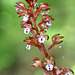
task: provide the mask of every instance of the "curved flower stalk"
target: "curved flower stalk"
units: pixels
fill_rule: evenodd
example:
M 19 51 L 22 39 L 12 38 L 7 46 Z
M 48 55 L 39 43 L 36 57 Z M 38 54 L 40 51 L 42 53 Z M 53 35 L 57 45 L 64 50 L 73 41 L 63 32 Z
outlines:
M 51 46 L 48 48 L 47 53 L 53 46 L 58 45 L 59 45 L 59 48 L 61 48 L 61 43 L 64 41 L 60 41 L 58 40 L 64 38 L 64 36 L 58 36 L 61 34 L 56 34 L 52 36 L 52 42 L 53 42 Z
M 44 70 L 43 75 L 69 75 L 73 74 L 74 75 L 74 72 L 70 69 L 63 67 L 65 68 L 59 68 L 61 67 L 57 66 L 55 61 L 53 60 L 54 56 L 50 56 L 48 55 L 49 51 L 50 50 L 52 50 L 50 49 L 56 45 L 59 45 L 59 48 L 61 48 L 61 43 L 64 42 L 59 40 L 64 38 L 64 36 L 60 36 L 60 34 L 56 34 L 52 36 L 52 44 L 48 47 L 50 48 L 46 49 L 44 44 L 48 39 L 49 41 L 49 35 L 45 34 L 48 30 L 51 25 L 51 22 L 55 20 L 53 19 L 52 15 L 48 15 L 48 13 L 50 9 L 51 6 L 50 5 L 46 3 L 42 3 L 38 4 L 37 1 L 38 0 L 25 0 L 28 4 L 28 10 L 26 7 L 24 3 L 20 2 L 16 2 L 17 5 L 15 5 L 17 14 L 18 14 L 18 17 L 23 17 L 23 18 L 20 24 L 22 29 L 23 28 L 24 28 L 24 32 L 27 36 L 31 31 L 32 35 L 28 37 L 25 37 L 24 43 L 25 41 L 27 44 L 26 49 L 29 50 L 30 50 L 32 45 L 38 48 L 40 52 L 41 51 L 45 56 L 45 58 L 43 60 L 39 58 L 37 58 L 37 57 L 33 59 L 34 64 L 31 64 L 32 67 L 37 68 L 39 67 L 43 69 Z M 37 17 L 41 14 L 42 15 L 41 19 L 42 19 L 37 25 L 36 23 Z M 44 10 L 45 12 L 45 13 L 43 12 Z M 35 10 L 34 8 L 35 6 Z M 36 7 L 37 6 L 39 7 Z

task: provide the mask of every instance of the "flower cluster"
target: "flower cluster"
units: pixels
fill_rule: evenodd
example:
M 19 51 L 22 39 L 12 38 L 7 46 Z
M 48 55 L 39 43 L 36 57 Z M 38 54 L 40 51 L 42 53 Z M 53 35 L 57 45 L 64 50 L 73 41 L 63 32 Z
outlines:
M 45 70 L 47 72 L 42 73 L 45 75 L 53 75 L 51 74 L 56 75 L 69 75 L 73 74 L 74 75 L 74 73 L 71 69 L 65 68 L 61 68 L 57 66 L 56 65 L 55 61 L 53 60 L 54 56 L 49 56 L 43 59 L 45 60 L 43 62 L 41 59 L 37 58 L 37 57 L 33 59 L 34 63 L 35 64 L 31 64 L 32 67 L 37 68 L 39 67 Z
M 37 68 L 40 67 L 46 71 L 47 72 L 42 73 L 45 75 L 71 75 L 70 72 L 72 72 L 74 74 L 72 70 L 67 68 L 61 68 L 57 66 L 56 65 L 54 59 L 53 61 L 54 56 L 49 56 L 48 53 L 50 49 L 56 45 L 59 45 L 59 48 L 61 48 L 61 43 L 64 41 L 59 40 L 65 37 L 64 36 L 60 36 L 60 34 L 56 34 L 52 36 L 52 43 L 46 51 L 46 49 L 44 45 L 44 44 L 48 39 L 49 41 L 49 35 L 46 34 L 46 33 L 51 25 L 51 21 L 54 21 L 53 17 L 51 16 L 53 15 L 48 15 L 48 13 L 50 9 L 50 5 L 46 3 L 42 3 L 38 4 L 37 1 L 38 0 L 25 0 L 28 4 L 28 10 L 26 7 L 24 3 L 20 2 L 16 2 L 17 5 L 15 5 L 17 14 L 18 14 L 18 17 L 21 17 L 22 15 L 23 19 L 20 24 L 22 29 L 23 28 L 24 28 L 24 32 L 26 35 L 30 33 L 31 31 L 32 35 L 28 37 L 25 37 L 24 43 L 25 41 L 27 44 L 26 49 L 30 50 L 32 45 L 36 47 L 38 47 L 39 51 L 41 51 L 45 56 L 44 62 L 40 59 L 36 57 L 36 58 L 33 59 L 34 62 L 35 63 L 30 66 Z M 42 16 L 41 20 L 36 26 L 36 23 L 37 17 L 41 14 Z M 41 12 L 44 11 L 46 12 Z M 35 6 L 35 10 L 34 8 Z

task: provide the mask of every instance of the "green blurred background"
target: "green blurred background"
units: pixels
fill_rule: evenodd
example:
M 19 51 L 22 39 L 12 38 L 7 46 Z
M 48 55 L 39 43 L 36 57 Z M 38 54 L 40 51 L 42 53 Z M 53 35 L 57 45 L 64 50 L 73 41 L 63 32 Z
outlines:
M 24 38 L 30 35 L 25 35 L 22 28 L 20 26 L 20 21 L 22 21 L 22 17 L 20 18 L 18 18 L 18 15 L 16 13 L 16 8 L 14 6 L 16 1 L 17 2 L 24 2 L 27 6 L 27 3 L 23 0 L 0 0 L 0 75 L 43 75 L 43 70 L 39 68 L 34 69 L 29 65 L 34 62 L 31 60 L 36 57 L 43 59 L 44 57 L 44 56 L 38 49 L 38 48 L 32 46 L 31 50 L 30 51 L 26 50 L 26 43 L 23 42 Z M 62 43 L 62 47 L 60 50 L 58 46 L 53 47 L 49 53 L 49 55 L 53 55 L 55 56 L 54 60 L 56 61 L 57 66 L 63 67 L 67 67 L 72 69 L 75 73 L 75 0 L 37 0 L 38 3 L 43 2 L 45 2 L 51 5 L 51 10 L 49 11 L 49 15 L 53 15 L 53 18 L 56 20 L 52 22 L 52 26 L 50 28 L 47 33 L 51 39 L 46 42 L 45 41 L 46 48 L 48 48 L 52 42 L 51 41 L 52 34 L 53 35 L 57 33 L 61 33 L 65 38 L 63 40 L 65 41 Z M 41 15 L 40 15 L 37 20 L 37 24 L 41 19 Z

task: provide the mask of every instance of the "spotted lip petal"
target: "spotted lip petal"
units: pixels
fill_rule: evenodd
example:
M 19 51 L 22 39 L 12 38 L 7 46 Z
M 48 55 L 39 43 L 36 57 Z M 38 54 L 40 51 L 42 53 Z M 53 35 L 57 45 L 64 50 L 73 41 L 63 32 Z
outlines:
M 46 65 L 46 67 L 47 71 L 48 71 L 52 72 L 55 65 L 55 61 L 53 61 L 54 56 L 49 56 L 43 59 L 47 61 L 42 64 Z
M 52 64 L 48 64 L 47 63 L 46 68 L 48 71 L 52 71 L 54 66 Z
M 24 31 L 25 34 L 29 34 L 30 30 L 30 28 L 25 28 Z
M 38 38 L 38 40 L 40 43 L 44 43 L 46 39 L 44 39 L 46 38 L 42 36 Z
M 31 45 L 28 45 L 27 43 L 26 49 L 30 50 L 31 49 Z
M 40 43 L 44 43 L 46 41 L 46 37 L 48 41 L 49 37 L 48 35 L 45 35 L 46 31 L 44 30 L 40 30 L 36 36 L 38 39 L 39 44 Z

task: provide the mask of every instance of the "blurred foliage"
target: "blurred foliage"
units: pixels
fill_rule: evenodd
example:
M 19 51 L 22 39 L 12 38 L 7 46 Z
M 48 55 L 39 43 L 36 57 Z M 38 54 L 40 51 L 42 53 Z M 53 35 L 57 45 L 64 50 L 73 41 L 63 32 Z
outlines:
M 26 5 L 27 7 L 27 2 L 26 4 L 25 0 L 0 0 L 0 75 L 43 75 L 43 70 L 39 68 L 35 69 L 34 69 L 29 65 L 34 62 L 31 60 L 35 57 L 37 57 L 43 59 L 44 57 L 44 56 L 38 49 L 38 48 L 32 46 L 32 49 L 30 51 L 26 50 L 26 44 L 23 42 L 24 38 L 25 37 L 30 35 L 26 35 L 23 33 L 23 29 L 20 26 L 20 21 L 22 21 L 22 18 L 18 18 L 18 15 L 16 13 L 16 8 L 14 6 L 16 1 L 17 2 L 24 2 Z M 75 73 L 75 34 L 74 36 L 75 32 L 75 0 L 37 0 L 38 3 L 43 2 L 45 2 L 51 5 L 51 10 L 49 11 L 49 15 L 53 15 L 53 17 L 55 20 L 56 21 L 52 22 L 52 25 L 47 33 L 51 39 L 44 43 L 46 44 L 47 49 L 52 42 L 51 41 L 52 34 L 53 35 L 57 33 L 61 33 L 65 38 L 63 40 L 65 41 L 62 43 L 62 47 L 60 50 L 57 45 L 56 47 L 55 45 L 54 49 L 53 47 L 49 53 L 50 55 L 54 55 L 55 56 L 55 60 L 58 66 L 63 67 L 67 67 L 73 69 Z M 41 19 L 41 15 L 40 15 L 37 20 L 37 24 Z M 64 59 L 63 57 L 64 55 Z

